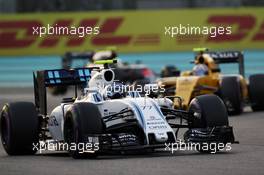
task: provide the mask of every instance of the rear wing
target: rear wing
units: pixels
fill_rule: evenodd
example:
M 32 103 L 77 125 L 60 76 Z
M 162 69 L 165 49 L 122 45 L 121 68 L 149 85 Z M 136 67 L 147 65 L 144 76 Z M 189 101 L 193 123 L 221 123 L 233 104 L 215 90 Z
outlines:
M 79 85 L 83 85 L 85 86 L 90 79 L 91 77 L 91 72 L 93 68 L 78 68 L 74 69 L 68 69 L 70 70 L 63 69 L 45 70 L 33 72 L 34 86 L 35 104 L 36 106 L 39 110 L 40 114 L 47 115 L 47 98 L 46 87 L 64 86 L 69 85 L 74 85 L 75 87 L 75 96 L 77 96 L 77 86 Z
M 203 53 L 210 55 L 209 56 L 213 58 L 216 64 L 233 63 L 238 63 L 239 67 L 239 75 L 240 73 L 243 77 L 245 75 L 244 60 L 244 56 L 242 52 L 238 51 L 227 51 L 217 52 L 207 51 Z

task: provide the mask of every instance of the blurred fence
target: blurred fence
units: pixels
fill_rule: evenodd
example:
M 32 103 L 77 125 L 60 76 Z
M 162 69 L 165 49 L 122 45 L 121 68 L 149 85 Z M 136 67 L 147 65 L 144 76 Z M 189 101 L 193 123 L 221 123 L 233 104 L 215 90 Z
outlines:
M 26 87 L 33 86 L 32 76 L 32 72 L 37 70 L 50 69 L 56 69 L 61 68 L 61 60 L 59 56 L 43 56 L 9 57 L 0 57 L 0 87 L 13 87 L 22 86 Z M 181 70 L 190 70 L 194 65 L 189 63 L 194 58 L 194 53 L 190 52 L 181 52 L 177 53 L 160 53 L 124 54 L 120 54 L 119 56 L 122 60 L 127 62 L 134 63 L 138 60 L 145 64 L 154 71 L 155 71 L 158 75 L 164 65 L 172 65 L 176 66 Z M 260 73 L 264 73 L 264 51 L 245 51 L 245 71 L 247 77 L 252 74 Z M 221 69 L 223 73 L 234 74 L 238 73 L 238 64 L 221 64 Z M 86 63 L 81 61 L 82 62 L 74 63 L 76 67 L 82 66 Z

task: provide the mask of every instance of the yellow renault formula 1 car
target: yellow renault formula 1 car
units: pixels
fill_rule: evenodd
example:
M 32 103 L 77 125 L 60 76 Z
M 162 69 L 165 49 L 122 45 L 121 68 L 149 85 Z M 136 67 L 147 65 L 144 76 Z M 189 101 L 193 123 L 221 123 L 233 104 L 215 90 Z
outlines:
M 244 68 L 244 56 L 242 52 L 237 51 L 210 52 L 205 48 L 198 48 L 193 50 L 197 52 L 195 58 L 194 62 L 196 65 L 192 71 L 187 71 L 183 72 L 177 77 L 167 77 L 159 79 L 157 83 L 165 88 L 165 96 L 172 96 L 173 99 L 176 95 L 183 99 L 183 107 L 187 108 L 191 100 L 195 97 L 204 94 L 216 94 L 221 97 L 227 107 L 229 113 L 234 115 L 235 114 L 239 114 L 243 111 L 243 107 L 247 104 L 251 105 L 253 111 L 264 110 L 264 74 L 256 74 L 249 76 L 249 80 L 247 81 L 244 76 L 245 73 Z M 221 63 L 238 63 L 239 67 L 239 74 L 223 75 L 219 67 Z M 180 106 L 176 97 L 174 100 L 174 105 L 176 108 Z

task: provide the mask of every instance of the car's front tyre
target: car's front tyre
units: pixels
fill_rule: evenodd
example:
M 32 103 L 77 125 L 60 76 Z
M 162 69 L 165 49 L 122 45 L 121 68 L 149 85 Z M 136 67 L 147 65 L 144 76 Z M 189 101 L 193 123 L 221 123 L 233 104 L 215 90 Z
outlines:
M 222 100 L 218 96 L 214 95 L 202 95 L 194 98 L 191 102 L 188 110 L 191 115 L 192 113 L 192 121 L 190 118 L 190 129 L 188 129 L 184 135 L 185 142 L 189 142 L 197 144 L 196 150 L 203 153 L 214 153 L 219 151 L 218 147 L 219 145 L 223 147 L 228 143 L 233 143 L 234 141 L 233 128 L 229 126 L 228 115 L 226 108 Z
M 99 110 L 95 104 L 91 103 L 75 103 L 67 112 L 65 116 L 64 129 L 64 136 L 65 142 L 69 145 L 76 144 L 74 145 L 86 144 L 86 137 L 89 135 L 95 135 L 102 134 L 103 132 L 103 124 L 100 111 Z M 93 158 L 97 156 L 97 152 L 91 153 L 82 153 L 83 150 L 79 150 L 77 149 L 75 150 L 69 150 L 70 155 L 74 158 L 84 158 L 91 157 Z

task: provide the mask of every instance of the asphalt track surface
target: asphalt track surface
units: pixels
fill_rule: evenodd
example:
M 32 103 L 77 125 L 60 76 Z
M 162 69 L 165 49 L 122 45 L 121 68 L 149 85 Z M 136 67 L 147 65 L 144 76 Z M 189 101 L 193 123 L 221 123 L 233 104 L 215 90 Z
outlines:
M 31 175 L 54 174 L 58 175 L 87 174 L 105 175 L 103 174 L 124 175 L 136 174 L 147 175 L 145 174 L 153 175 L 176 174 L 184 175 L 189 174 L 201 175 L 208 174 L 235 174 L 244 175 L 263 174 L 264 170 L 264 112 L 257 112 L 253 113 L 248 107 L 242 115 L 230 117 L 230 123 L 235 129 L 235 135 L 240 144 L 232 145 L 232 150 L 227 152 L 223 152 L 215 154 L 203 154 L 193 151 L 178 151 L 172 154 L 161 150 L 155 153 L 147 154 L 125 155 L 103 155 L 95 159 L 75 160 L 70 157 L 65 153 L 52 152 L 30 156 L 8 156 L 3 149 L 1 144 L 0 149 L 0 175 L 12 174 L 21 175 Z M 0 88 L 0 106 L 7 102 L 14 101 L 33 101 L 33 93 L 32 89 L 26 88 Z M 49 97 L 49 110 L 58 103 L 60 98 Z

